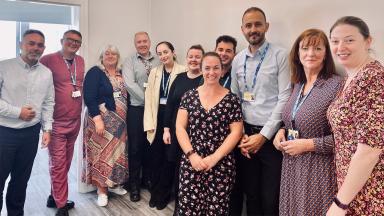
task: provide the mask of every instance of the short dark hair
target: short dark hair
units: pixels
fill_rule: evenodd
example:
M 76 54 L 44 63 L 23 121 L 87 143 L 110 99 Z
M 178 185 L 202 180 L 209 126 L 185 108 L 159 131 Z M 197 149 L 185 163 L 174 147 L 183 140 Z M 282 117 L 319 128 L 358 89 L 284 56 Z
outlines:
M 222 42 L 227 43 L 231 43 L 233 45 L 234 53 L 236 53 L 237 41 L 234 37 L 227 35 L 223 35 L 219 36 L 216 40 L 216 44 L 215 49 L 216 49 L 219 43 Z
M 204 56 L 205 52 L 203 48 L 200 44 L 195 44 L 197 45 L 192 45 L 189 49 L 188 48 L 187 55 L 189 51 L 193 49 L 198 50 L 200 50 Z
M 248 8 L 243 14 L 242 19 L 243 20 L 245 15 L 250 12 L 258 12 L 262 13 L 263 17 L 264 15 L 264 19 L 266 22 L 266 17 L 265 12 L 261 9 L 257 7 L 252 7 Z
M 222 69 L 223 67 L 223 66 L 220 56 L 215 52 L 210 51 L 210 52 L 205 53 L 202 58 L 200 66 L 201 71 L 202 70 L 202 66 L 205 58 L 208 57 L 215 57 L 219 59 L 220 65 Z
M 78 35 L 81 39 L 82 38 L 82 34 L 78 31 L 73 29 L 69 29 L 71 30 L 66 30 L 68 31 L 64 32 L 63 37 L 67 34 L 70 33 Z
M 320 43 L 323 42 L 326 50 L 325 55 L 323 66 L 319 74 L 319 77 L 326 79 L 330 78 L 333 74 L 337 74 L 336 73 L 335 65 L 332 56 L 328 39 L 324 32 L 318 29 L 309 29 L 301 33 L 299 37 L 295 41 L 290 52 L 289 58 L 289 62 L 291 71 L 291 81 L 293 84 L 298 83 L 303 83 L 307 82 L 304 69 L 299 57 L 300 43 L 303 42 L 305 46 L 316 46 Z
M 22 38 L 24 38 L 28 35 L 32 34 L 36 34 L 40 35 L 44 40 L 45 38 L 45 37 L 43 33 L 39 30 L 33 29 L 29 29 L 27 30 L 23 33 Z
M 371 37 L 368 25 L 360 18 L 353 16 L 346 16 L 339 18 L 332 26 L 330 30 L 330 36 L 335 27 L 339 25 L 346 24 L 351 25 L 356 27 L 364 38 L 365 39 L 369 39 L 367 38 Z

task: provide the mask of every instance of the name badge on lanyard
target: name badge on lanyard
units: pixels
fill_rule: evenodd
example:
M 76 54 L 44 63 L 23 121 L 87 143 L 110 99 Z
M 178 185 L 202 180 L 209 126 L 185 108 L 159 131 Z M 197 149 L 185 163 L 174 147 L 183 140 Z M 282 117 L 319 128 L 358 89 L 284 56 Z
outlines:
M 293 140 L 299 138 L 299 132 L 296 127 L 295 118 L 297 112 L 300 108 L 311 92 L 313 88 L 313 85 L 307 94 L 303 97 L 301 97 L 303 93 L 304 88 L 304 84 L 302 84 L 301 88 L 297 97 L 294 105 L 292 110 L 291 117 L 291 125 L 292 125 L 291 129 L 288 129 L 288 133 L 287 138 L 289 140 Z
M 78 90 L 74 90 L 76 91 L 72 91 L 72 98 L 76 98 L 81 97 L 81 92 Z
M 267 43 L 266 47 L 261 55 L 260 61 L 259 62 L 255 70 L 254 77 L 253 75 L 253 80 L 251 88 L 249 88 L 247 83 L 246 74 L 247 60 L 248 56 L 245 57 L 244 68 L 244 82 L 245 90 L 242 96 L 243 96 L 243 100 L 246 101 L 250 102 L 255 101 L 256 97 L 255 93 L 251 93 L 254 89 L 256 83 L 256 79 L 262 63 L 263 63 L 265 57 L 270 45 L 271 44 Z
M 81 97 L 81 91 L 76 88 L 77 84 L 76 85 L 77 73 L 77 69 L 76 60 L 74 57 L 73 62 L 74 69 L 73 73 L 71 70 L 71 66 L 65 58 L 63 56 L 63 59 L 67 67 L 68 73 L 69 71 L 71 83 L 74 89 L 71 94 L 72 98 L 77 98 Z
M 113 94 L 114 98 L 118 98 L 122 97 L 122 92 L 120 91 L 117 91 L 113 92 Z

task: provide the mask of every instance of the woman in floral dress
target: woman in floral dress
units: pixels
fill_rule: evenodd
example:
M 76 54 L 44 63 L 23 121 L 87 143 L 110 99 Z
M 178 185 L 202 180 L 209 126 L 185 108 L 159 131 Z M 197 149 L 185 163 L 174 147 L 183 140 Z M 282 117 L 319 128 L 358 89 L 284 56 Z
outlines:
M 220 58 L 216 53 L 210 52 L 205 54 L 202 60 L 202 68 L 204 84 L 196 89 L 186 92 L 182 98 L 176 122 L 176 132 L 179 143 L 184 153 L 181 160 L 180 173 L 178 215 L 229 215 L 229 199 L 231 188 L 233 187 L 235 176 L 235 161 L 232 151 L 242 135 L 242 116 L 240 102 L 238 98 L 228 90 L 220 85 L 219 81 L 222 73 L 222 66 Z
M 375 216 L 384 215 L 384 156 L 383 151 L 384 143 L 384 67 L 379 61 L 375 60 L 368 54 L 372 40 L 367 24 L 359 18 L 351 16 L 339 18 L 330 30 L 331 48 L 333 53 L 338 61 L 345 68 L 347 75 L 343 90 L 338 95 L 328 110 L 328 117 L 335 137 L 335 155 L 338 190 L 333 203 L 328 211 L 327 216 L 352 215 L 364 215 Z

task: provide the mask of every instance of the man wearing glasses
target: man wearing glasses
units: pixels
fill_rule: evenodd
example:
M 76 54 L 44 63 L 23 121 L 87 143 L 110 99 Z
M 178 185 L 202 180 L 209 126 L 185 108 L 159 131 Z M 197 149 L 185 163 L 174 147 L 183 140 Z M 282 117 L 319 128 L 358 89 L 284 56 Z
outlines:
M 47 202 L 47 207 L 54 208 L 58 208 L 57 215 L 68 215 L 68 210 L 74 207 L 74 202 L 68 199 L 68 173 L 73 155 L 74 145 L 80 129 L 82 105 L 82 90 L 85 66 L 83 58 L 76 54 L 81 46 L 82 41 L 82 37 L 81 33 L 75 30 L 67 30 L 61 39 L 62 49 L 59 51 L 42 57 L 40 62 L 49 68 L 52 72 L 53 79 L 55 90 L 55 104 L 53 116 L 54 121 L 52 129 L 51 142 L 48 148 L 49 152 L 49 162 L 51 181 L 51 195 L 49 195 Z

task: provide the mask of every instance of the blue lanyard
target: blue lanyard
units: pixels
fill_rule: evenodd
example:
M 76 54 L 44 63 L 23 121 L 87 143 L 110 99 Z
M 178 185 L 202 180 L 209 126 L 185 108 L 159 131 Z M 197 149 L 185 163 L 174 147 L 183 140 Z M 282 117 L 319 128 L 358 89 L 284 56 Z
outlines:
M 256 79 L 262 63 L 264 59 L 269 48 L 270 43 L 267 43 L 267 45 L 263 52 L 261 56 L 260 62 L 258 64 L 256 68 L 255 73 L 253 80 L 252 87 L 253 88 L 249 89 L 248 86 L 246 78 L 246 64 L 248 57 L 249 56 L 246 56 L 244 64 L 244 77 L 245 89 L 246 91 L 253 90 L 255 86 L 256 82 Z
M 300 89 L 299 93 L 296 99 L 296 101 L 292 110 L 291 118 L 293 122 L 295 117 L 297 113 L 297 112 L 306 99 L 308 97 L 312 90 L 314 85 L 313 84 L 309 91 L 302 99 L 299 104 L 299 101 L 301 97 L 304 86 L 304 85 L 303 83 Z
M 165 80 L 164 82 L 165 77 L 164 73 L 166 73 L 164 69 L 162 79 L 162 87 L 164 94 L 165 98 L 167 98 L 168 94 L 168 89 L 170 81 L 170 78 L 171 74 L 169 74 L 166 85 L 164 87 L 165 82 L 164 84 Z
M 223 87 L 226 87 L 227 82 L 228 83 L 230 76 L 230 74 L 226 79 L 223 85 Z

